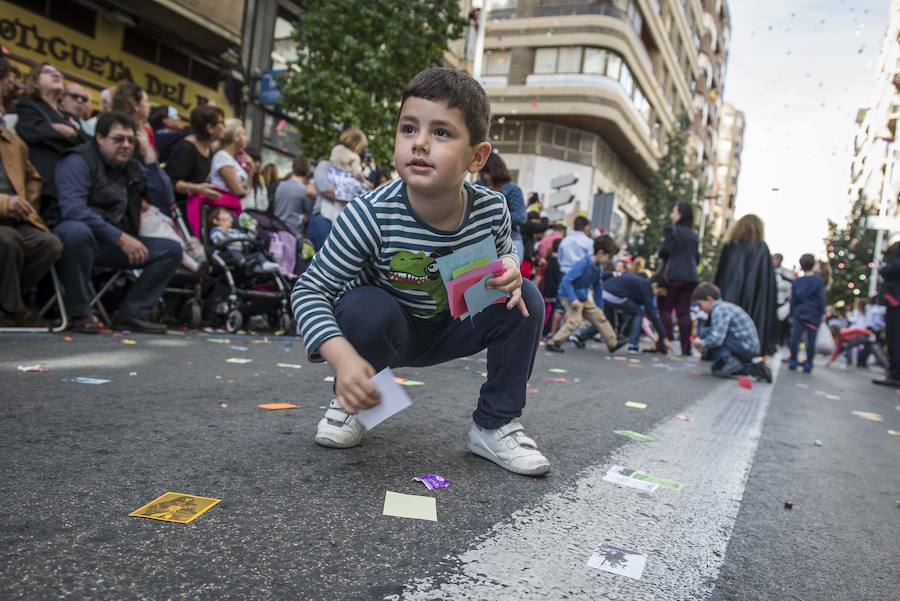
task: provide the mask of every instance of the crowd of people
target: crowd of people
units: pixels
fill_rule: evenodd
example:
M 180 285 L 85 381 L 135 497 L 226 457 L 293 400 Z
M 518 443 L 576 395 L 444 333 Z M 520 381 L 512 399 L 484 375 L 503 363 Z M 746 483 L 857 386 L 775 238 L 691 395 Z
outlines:
M 350 200 L 390 178 L 390 173 L 363 168 L 367 141 L 362 131 L 354 127 L 343 132 L 329 156 L 312 167 L 305 158 L 297 158 L 284 178 L 274 163 L 262 165 L 259 152 L 249 148 L 244 125 L 213 104 L 198 105 L 186 116 L 170 105 L 151 106 L 146 89 L 127 80 L 100 92 L 100 111 L 94 109 L 92 92 L 74 81 L 66 81 L 59 69 L 48 63 L 38 64 L 24 76 L 0 54 L 0 155 L 3 167 L 0 171 L 0 292 L 0 327 L 46 327 L 49 321 L 37 310 L 41 294 L 38 286 L 56 268 L 71 331 L 96 334 L 104 325 L 97 317 L 96 277 L 105 272 L 132 271 L 131 284 L 109 320 L 111 328 L 156 333 L 166 330 L 159 316 L 160 299 L 179 267 L 202 280 L 211 271 L 207 251 L 220 245 L 229 267 L 239 263 L 241 272 L 273 272 L 276 262 L 283 277 L 293 279 L 301 261 L 320 248 L 335 217 Z M 246 262 L 234 260 L 239 247 L 257 239 L 256 219 L 242 219 L 242 213 L 265 217 L 282 236 L 259 236 L 264 245 L 251 244 Z M 272 238 L 291 239 L 290 256 L 273 256 Z
M 73 331 L 95 334 L 102 326 L 95 315 L 93 279 L 98 270 L 135 269 L 133 281 L 110 319 L 112 327 L 148 332 L 163 332 L 166 326 L 150 317 L 178 267 L 202 276 L 209 268 L 203 245 L 224 243 L 229 264 L 251 273 L 278 271 L 293 279 L 313 253 L 321 250 L 337 217 L 353 199 L 392 180 L 392 171 L 372 167 L 366 135 L 356 127 L 343 130 L 328 157 L 313 164 L 302 156 L 293 161 L 291 171 L 282 178 L 275 164 L 261 165 L 259 152 L 249 149 L 243 124 L 212 104 L 199 105 L 184 117 L 174 106 L 151 106 L 146 90 L 126 80 L 100 93 L 101 111 L 93 110 L 92 93 L 48 63 L 37 64 L 25 78 L 0 56 L 0 98 L 4 119 L 0 140 L 3 169 L 0 184 L 0 253 L 4 266 L 0 288 L 0 326 L 46 326 L 32 302 L 35 287 L 55 265 Z M 807 254 L 800 258 L 801 275 L 786 268 L 780 255 L 770 255 L 760 218 L 744 215 L 728 232 L 714 281 L 703 284 L 698 278 L 699 246 L 692 207 L 684 202 L 674 207 L 655 257 L 632 256 L 626 244 L 592 230 L 587 217 L 550 223 L 535 193 L 527 200 L 498 152 L 490 152 L 477 174 L 478 184 L 503 196 L 510 218 L 511 240 L 523 277 L 534 282 L 547 303 L 544 330 L 547 351 L 561 353 L 569 341 L 580 349 L 595 335 L 612 351 L 640 352 L 643 337 L 649 341 L 643 352 L 672 352 L 673 343 L 686 356 L 696 347 L 712 360 L 716 375 L 747 373 L 768 380 L 771 376 L 766 361 L 780 345 L 790 349 L 789 368 L 810 371 L 815 350 L 837 352 L 863 368 L 872 360 L 888 363 L 880 349 L 888 342 L 892 381 L 900 379 L 900 362 L 890 336 L 893 294 L 861 300 L 849 315 L 841 316 L 825 300 L 829 265 Z M 291 261 L 243 244 L 255 235 L 255 220 L 240 215 L 266 213 L 295 240 Z M 893 277 L 891 247 L 883 274 L 887 290 Z M 800 361 L 800 341 L 805 341 L 807 355 Z

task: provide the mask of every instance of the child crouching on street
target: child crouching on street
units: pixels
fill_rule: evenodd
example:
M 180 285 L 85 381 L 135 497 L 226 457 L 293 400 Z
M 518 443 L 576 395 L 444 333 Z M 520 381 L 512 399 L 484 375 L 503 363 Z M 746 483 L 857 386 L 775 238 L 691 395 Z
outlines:
M 709 349 L 713 358 L 712 375 L 720 377 L 745 374 L 772 383 L 772 374 L 760 352 L 760 344 L 756 327 L 751 318 L 741 307 L 721 299 L 721 294 L 718 287 L 708 282 L 701 282 L 692 293 L 692 302 L 697 304 L 703 312 L 708 315 L 713 325 L 701 327 L 694 345 L 701 353 Z
M 512 245 L 509 213 L 503 195 L 466 182 L 467 173 L 479 173 L 491 152 L 487 137 L 491 110 L 483 87 L 466 74 L 446 68 L 432 68 L 419 73 L 403 91 L 395 141 L 394 159 L 400 178 L 352 201 L 338 217 L 325 244 L 295 286 L 291 303 L 311 361 L 327 361 L 335 371 L 335 398 L 318 426 L 316 442 L 325 447 L 346 448 L 360 444 L 365 431 L 354 414 L 379 404 L 379 394 L 370 379 L 383 368 L 430 366 L 487 350 L 487 378 L 481 388 L 466 448 L 510 471 L 531 476 L 546 474 L 551 466 L 519 422 L 543 322 L 543 298 L 533 283 L 522 279 Z M 470 319 L 456 320 L 449 315 L 447 292 L 435 258 L 492 237 L 505 271 L 488 284 L 510 295 L 507 303 L 492 305 Z

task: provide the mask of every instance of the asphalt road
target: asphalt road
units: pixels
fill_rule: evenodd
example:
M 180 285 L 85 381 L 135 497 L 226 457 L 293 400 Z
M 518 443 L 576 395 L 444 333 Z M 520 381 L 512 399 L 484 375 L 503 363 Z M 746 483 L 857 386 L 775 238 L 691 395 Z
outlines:
M 774 386 L 756 384 L 748 391 L 702 374 L 707 365 L 643 355 L 638 363 L 611 358 L 597 345 L 560 356 L 539 352 L 523 422 L 554 465 L 550 475 L 536 480 L 510 474 L 465 451 L 464 441 L 484 367 L 483 356 L 422 370 L 402 369 L 396 375 L 425 382 L 408 390 L 414 405 L 376 428 L 359 448 L 339 452 L 315 446 L 312 435 L 330 397 L 329 367 L 308 363 L 298 339 L 231 336 L 226 344 L 222 333 L 161 336 L 0 336 L 0 599 L 591 599 L 900 599 L 900 435 L 900 395 L 868 384 L 869 373 L 836 367 L 806 376 L 781 370 Z M 223 500 L 189 525 L 132 517 L 128 514 L 168 490 Z M 649 558 L 641 581 L 586 568 L 593 547 L 603 542 L 640 551 Z M 683 482 L 684 490 L 642 493 L 599 478 L 617 461 Z M 381 515 L 386 490 L 437 498 L 437 523 Z M 410 478 L 430 471 L 451 479 L 451 487 L 430 492 Z M 619 428 L 652 434 L 656 442 L 641 444 L 612 433 Z M 266 412 L 258 403 L 296 402 L 298 409 Z M 71 382 L 77 376 L 110 379 L 100 386 Z M 879 412 L 883 422 L 866 421 L 852 412 Z M 46 365 L 48 372 L 23 373 L 18 365 Z M 625 407 L 627 400 L 647 403 L 646 410 Z M 227 363 L 228 358 L 253 359 L 248 364 Z

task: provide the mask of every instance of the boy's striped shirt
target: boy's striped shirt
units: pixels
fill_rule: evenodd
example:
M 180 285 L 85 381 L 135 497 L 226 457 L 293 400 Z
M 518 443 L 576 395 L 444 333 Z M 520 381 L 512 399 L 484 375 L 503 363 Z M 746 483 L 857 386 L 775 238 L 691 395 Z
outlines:
M 510 218 L 505 198 L 500 194 L 479 186 L 464 183 L 467 200 L 466 213 L 459 228 L 453 231 L 439 231 L 419 220 L 411 211 L 404 181 L 397 179 L 350 202 L 336 221 L 323 247 L 297 282 L 291 297 L 292 308 L 307 351 L 312 360 L 321 360 L 316 350 L 325 340 L 342 335 L 334 316 L 335 303 L 345 291 L 364 285 L 375 285 L 389 292 L 413 315 L 426 319 L 446 312 L 446 291 L 432 259 L 480 241 L 491 234 L 496 242 L 498 256 L 514 256 L 510 233 Z

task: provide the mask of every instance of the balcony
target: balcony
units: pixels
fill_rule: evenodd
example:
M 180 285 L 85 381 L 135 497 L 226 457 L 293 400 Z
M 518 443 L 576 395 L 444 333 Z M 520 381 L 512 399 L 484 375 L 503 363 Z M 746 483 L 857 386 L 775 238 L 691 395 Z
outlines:
M 626 20 L 628 19 L 627 13 L 616 6 L 610 1 L 599 1 L 597 2 L 587 2 L 576 4 L 571 4 L 541 3 L 533 8 L 535 17 L 579 15 L 597 15 L 610 16 Z

